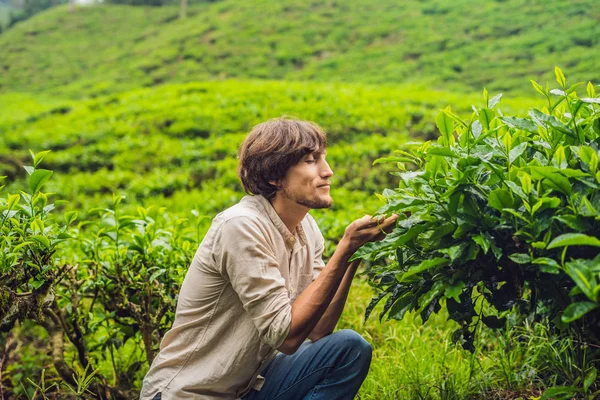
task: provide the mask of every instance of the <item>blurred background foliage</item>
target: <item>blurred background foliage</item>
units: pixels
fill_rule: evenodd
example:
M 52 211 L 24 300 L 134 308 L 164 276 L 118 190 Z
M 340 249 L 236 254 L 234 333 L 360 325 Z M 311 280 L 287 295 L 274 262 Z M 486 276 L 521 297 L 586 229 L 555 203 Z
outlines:
M 409 141 L 437 139 L 435 117 L 448 103 L 461 117 L 471 114 L 471 106 L 484 107 L 480 92 L 486 86 L 491 95 L 503 92 L 502 113 L 518 116 L 543 103 L 527 80 L 554 81 L 554 65 L 562 66 L 570 81 L 600 81 L 600 11 L 593 0 L 487 0 L 478 2 L 441 0 L 211 1 L 130 0 L 87 4 L 57 0 L 0 0 L 0 176 L 6 176 L 3 196 L 27 190 L 29 151 L 51 150 L 40 166 L 55 172 L 42 189 L 55 204 L 47 226 L 76 210 L 75 238 L 59 245 L 53 259 L 56 266 L 82 265 L 64 281 L 57 306 L 73 326 L 82 323 L 88 356 L 79 360 L 77 347 L 65 337 L 64 358 L 77 376 L 89 376 L 88 362 L 98 374 L 90 389 L 100 393 L 98 385 L 135 393 L 148 366 L 145 348 L 156 349 L 158 337 L 172 319 L 172 307 L 159 322 L 150 346 L 144 346 L 138 323 L 112 313 L 127 313 L 107 291 L 103 307 L 84 299 L 96 288 L 84 281 L 102 281 L 89 266 L 102 265 L 109 273 L 114 249 L 103 241 L 114 226 L 107 217 L 118 199 L 119 212 L 157 226 L 176 237 L 170 250 L 146 237 L 157 259 L 166 259 L 175 267 L 163 276 L 152 276 L 153 288 L 171 284 L 167 304 L 173 304 L 173 293 L 187 267 L 185 255 L 173 250 L 197 247 L 213 216 L 243 196 L 235 171 L 237 147 L 254 124 L 284 114 L 318 122 L 329 133 L 328 159 L 334 170 L 332 210 L 313 212 L 326 238 L 329 256 L 348 222 L 377 210 L 382 203 L 374 194 L 399 183 L 393 165 L 371 165 L 375 159 L 386 156 Z M 373 293 L 366 281 L 358 279 L 340 325 L 358 330 L 375 345 L 373 368 L 360 394 L 362 399 L 391 399 L 528 398 L 553 385 L 584 385 L 587 354 L 578 343 L 558 338 L 541 325 L 492 333 L 482 327 L 474 356 L 452 345 L 449 335 L 457 327 L 441 313 L 421 327 L 419 316 L 410 314 L 402 321 L 381 324 L 374 318 L 364 323 L 364 311 Z M 0 389 L 14 397 L 41 396 L 40 384 L 61 382 L 53 361 L 49 332 L 27 318 L 9 333 L 0 333 Z M 50 398 L 76 396 L 63 385 L 46 391 Z M 148 283 L 138 273 L 130 283 L 135 292 Z M 70 298 L 80 295 L 86 311 L 78 313 Z M 94 243 L 104 243 L 104 253 L 95 250 Z
M 65 13 L 66 6 L 58 6 L 24 24 L 17 24 L 0 37 L 1 68 L 0 91 L 45 90 L 74 97 L 95 95 L 169 82 L 232 79 L 273 79 L 376 83 L 422 82 L 431 87 L 480 91 L 484 85 L 490 90 L 524 92 L 523 82 L 530 78 L 540 81 L 551 80 L 553 66 L 560 65 L 573 80 L 599 80 L 600 26 L 594 0 L 559 1 L 531 0 L 483 1 L 474 6 L 470 0 L 380 1 L 349 0 L 345 1 L 255 0 L 243 2 L 224 0 L 213 2 L 190 2 L 185 21 L 179 20 L 178 6 L 134 7 L 122 5 L 82 7 L 71 13 Z

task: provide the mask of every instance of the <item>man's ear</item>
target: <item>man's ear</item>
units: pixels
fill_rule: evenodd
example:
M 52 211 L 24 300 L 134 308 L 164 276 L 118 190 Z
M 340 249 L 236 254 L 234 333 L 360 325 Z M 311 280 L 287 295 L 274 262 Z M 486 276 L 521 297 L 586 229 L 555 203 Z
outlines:
M 268 183 L 269 183 L 278 189 L 281 189 L 281 181 L 271 180 L 269 180 Z

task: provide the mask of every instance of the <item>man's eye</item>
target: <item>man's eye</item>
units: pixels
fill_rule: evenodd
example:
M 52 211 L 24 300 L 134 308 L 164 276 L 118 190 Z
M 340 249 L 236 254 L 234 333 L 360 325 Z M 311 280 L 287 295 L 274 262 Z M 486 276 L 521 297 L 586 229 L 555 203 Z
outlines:
M 307 159 L 306 162 L 309 163 L 314 163 L 317 161 L 314 159 Z

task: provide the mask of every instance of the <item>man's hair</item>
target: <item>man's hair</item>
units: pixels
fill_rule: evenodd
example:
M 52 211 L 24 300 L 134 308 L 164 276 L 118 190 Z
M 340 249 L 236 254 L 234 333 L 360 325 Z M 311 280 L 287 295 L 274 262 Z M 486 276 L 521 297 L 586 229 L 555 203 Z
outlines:
M 290 167 L 298 163 L 305 155 L 315 152 L 323 152 L 327 144 L 326 135 L 322 128 L 314 123 L 287 117 L 281 117 L 266 121 L 255 126 L 248 135 L 242 144 L 239 151 L 239 162 L 238 173 L 246 193 L 256 195 L 262 195 L 267 198 L 273 197 L 279 188 L 268 181 L 278 182 L 284 177 Z

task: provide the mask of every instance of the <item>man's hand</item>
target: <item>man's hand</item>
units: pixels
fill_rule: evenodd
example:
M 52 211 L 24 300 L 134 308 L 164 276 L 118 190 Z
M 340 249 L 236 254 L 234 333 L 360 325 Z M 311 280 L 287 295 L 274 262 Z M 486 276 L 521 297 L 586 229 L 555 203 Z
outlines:
M 312 332 L 314 340 L 333 331 L 344 306 L 357 264 L 349 264 L 348 260 L 357 249 L 365 243 L 382 239 L 391 230 L 399 215 L 393 215 L 387 219 L 383 218 L 376 219 L 368 215 L 351 223 L 346 229 L 343 237 L 325 268 L 292 305 L 292 316 L 290 329 L 287 337 L 278 349 L 285 354 L 293 354 Z M 325 319 L 314 332 L 314 330 L 336 296 Z M 355 265 L 352 269 L 349 265 Z
M 348 251 L 353 254 L 359 248 L 366 243 L 383 239 L 385 235 L 393 230 L 394 225 L 398 218 L 398 214 L 394 214 L 386 219 L 384 216 L 377 218 L 367 215 L 351 223 L 346 229 L 340 244 L 344 244 L 348 247 Z

